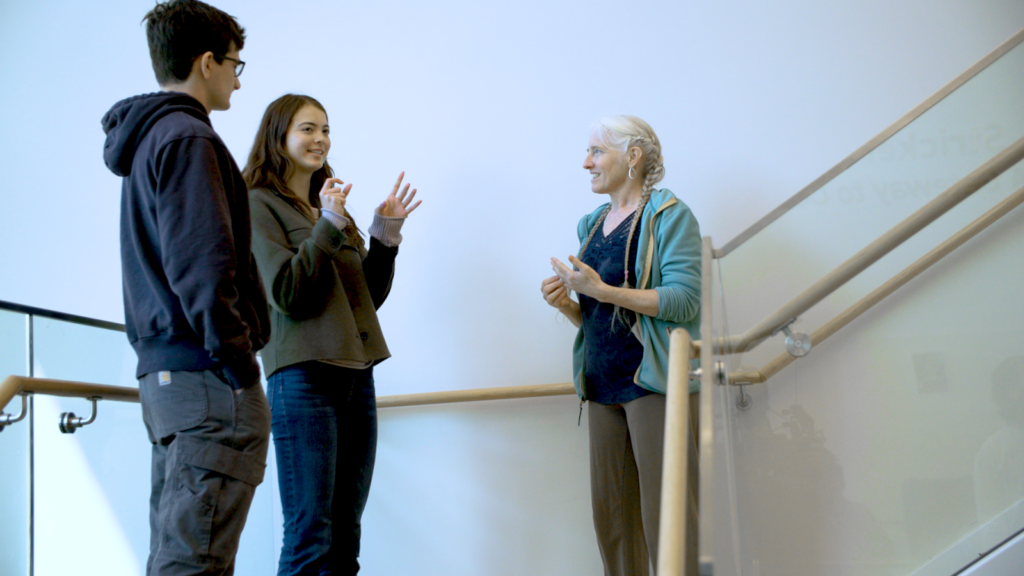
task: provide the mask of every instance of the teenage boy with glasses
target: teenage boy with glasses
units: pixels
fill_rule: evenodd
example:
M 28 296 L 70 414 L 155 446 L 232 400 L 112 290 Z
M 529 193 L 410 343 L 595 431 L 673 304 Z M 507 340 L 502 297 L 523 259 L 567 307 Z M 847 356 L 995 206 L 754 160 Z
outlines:
M 270 415 L 255 354 L 268 340 L 270 326 L 266 299 L 251 252 L 251 235 L 247 189 L 235 161 L 209 121 L 211 110 L 227 110 L 244 64 L 238 57 L 245 40 L 244 30 L 232 16 L 197 0 L 171 0 L 157 5 L 144 18 L 153 68 L 161 91 L 132 97 L 115 104 L 103 119 L 105 164 L 122 179 L 121 250 L 126 331 L 139 360 L 137 369 L 144 420 L 152 446 L 151 544 L 147 575 L 232 574 L 239 540 L 255 489 L 263 480 L 270 429 Z

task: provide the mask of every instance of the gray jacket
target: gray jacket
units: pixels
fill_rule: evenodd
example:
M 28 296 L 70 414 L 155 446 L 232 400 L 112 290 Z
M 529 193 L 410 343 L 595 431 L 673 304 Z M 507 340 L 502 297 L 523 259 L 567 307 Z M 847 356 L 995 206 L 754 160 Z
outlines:
M 350 236 L 322 218 L 315 224 L 278 194 L 268 189 L 254 189 L 249 192 L 253 237 L 253 252 L 261 274 L 270 305 L 272 330 L 270 340 L 261 354 L 267 376 L 286 366 L 308 361 L 326 361 L 354 368 L 369 367 L 391 357 L 375 314 L 390 292 L 398 247 L 388 247 L 372 236 L 368 251 L 358 237 Z

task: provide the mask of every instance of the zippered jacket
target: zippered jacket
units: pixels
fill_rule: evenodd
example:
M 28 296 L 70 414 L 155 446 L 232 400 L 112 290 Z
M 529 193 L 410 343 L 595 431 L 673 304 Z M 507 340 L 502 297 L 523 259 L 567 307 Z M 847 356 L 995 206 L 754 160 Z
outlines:
M 270 329 L 267 302 L 251 250 L 251 235 L 247 190 L 239 170 L 225 144 L 214 130 L 203 104 L 185 93 L 160 92 L 127 98 L 114 105 L 101 120 L 106 137 L 104 163 L 116 175 L 122 177 L 121 218 L 121 255 L 126 333 L 138 356 L 137 377 L 156 371 L 219 371 L 232 387 L 241 388 L 259 384 L 259 368 L 254 353 L 265 345 Z
M 655 289 L 658 294 L 658 315 L 653 317 L 637 313 L 637 321 L 631 329 L 643 345 L 643 358 L 634 378 L 635 383 L 646 390 L 666 394 L 669 350 L 669 329 L 684 327 L 695 341 L 700 339 L 701 265 L 701 240 L 698 222 L 688 207 L 668 189 L 652 190 L 652 194 L 641 215 L 638 250 L 633 277 L 638 278 L 637 289 Z M 583 400 L 587 400 L 585 374 L 585 336 L 581 325 L 573 349 L 573 369 L 576 392 Z M 608 204 L 604 204 L 580 220 L 577 230 L 581 246 L 594 226 L 599 225 L 600 215 Z M 691 393 L 699 390 L 699 382 L 691 379 L 689 387 Z

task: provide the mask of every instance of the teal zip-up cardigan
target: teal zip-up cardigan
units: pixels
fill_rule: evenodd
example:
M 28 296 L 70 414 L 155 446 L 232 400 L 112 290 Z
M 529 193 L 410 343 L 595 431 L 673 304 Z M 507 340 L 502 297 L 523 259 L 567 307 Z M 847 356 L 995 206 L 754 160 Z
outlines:
M 658 315 L 654 317 L 637 314 L 637 323 L 631 328 L 644 347 L 642 360 L 633 381 L 646 390 L 666 394 L 669 348 L 669 328 L 685 327 L 695 341 L 700 339 L 701 265 L 701 239 L 698 223 L 688 206 L 667 189 L 653 190 L 641 216 L 639 242 L 633 278 L 639 278 L 637 289 L 655 289 L 658 294 Z M 582 400 L 587 400 L 585 374 L 585 336 L 581 325 L 573 347 L 573 367 L 576 392 Z M 607 204 L 603 204 L 580 220 L 577 231 L 582 246 L 593 226 L 598 225 L 600 216 Z M 689 387 L 691 394 L 699 389 L 699 381 L 691 379 Z M 577 257 L 583 259 L 582 252 Z

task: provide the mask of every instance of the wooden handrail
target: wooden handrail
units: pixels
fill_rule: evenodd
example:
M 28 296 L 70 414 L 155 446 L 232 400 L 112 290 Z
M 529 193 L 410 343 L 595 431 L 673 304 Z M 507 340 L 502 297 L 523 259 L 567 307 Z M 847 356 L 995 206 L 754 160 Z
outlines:
M 724 337 L 714 341 L 716 353 L 742 353 L 763 341 L 788 321 L 799 316 L 932 222 L 944 214 L 1024 158 L 1024 138 L 1021 138 L 932 200 L 857 253 L 852 256 L 823 278 L 741 335 Z
M 695 351 L 689 334 L 686 329 L 678 328 L 671 332 L 667 383 L 663 459 L 663 466 L 657 568 L 657 574 L 682 574 L 686 561 L 688 475 L 687 470 L 689 455 L 689 383 L 690 361 Z
M 383 408 L 462 402 L 526 398 L 576 394 L 573 383 L 554 384 L 461 390 L 385 396 L 378 396 L 377 401 L 377 408 Z
M 700 565 L 700 546 L 691 547 L 691 542 L 698 542 L 701 534 L 709 534 L 712 527 L 712 491 L 708 489 L 700 495 L 699 511 L 689 506 L 690 482 L 695 479 L 698 485 L 693 487 L 698 492 L 701 485 L 711 487 L 712 469 L 709 459 L 712 455 L 711 444 L 713 440 L 711 399 L 714 391 L 711 347 L 701 347 L 699 341 L 693 341 L 685 329 L 672 330 L 670 337 L 664 441 L 663 470 L 657 566 L 657 574 L 695 576 L 694 567 Z M 689 470 L 691 444 L 690 401 L 689 387 L 691 359 L 701 358 L 701 386 L 696 427 L 699 431 L 698 470 Z M 701 330 L 703 334 L 711 334 L 711 264 L 714 258 L 711 237 L 703 237 L 702 242 L 702 309 Z M 689 534 L 691 517 L 698 529 L 698 534 Z
M 872 307 L 962 245 L 1024 202 L 1024 187 L 1022 187 L 945 241 L 818 329 L 810 337 L 814 347 L 863 314 Z M 788 353 L 783 353 L 760 369 L 752 371 L 733 372 L 728 375 L 728 382 L 735 384 L 764 382 L 797 359 Z
M 722 258 L 737 248 L 844 172 L 923 114 L 1024 41 L 1024 28 L 926 99 L 924 101 L 808 185 L 714 252 L 715 258 Z
M 575 394 L 573 383 L 555 384 L 462 390 L 400 395 L 380 396 L 377 400 L 378 409 L 406 406 L 507 399 L 542 397 Z M 0 383 L 0 410 L 4 407 L 18 394 L 41 394 L 66 397 L 93 398 L 127 402 L 139 402 L 139 393 L 137 388 L 123 387 L 81 382 L 14 376 L 9 376 Z
M 19 376 L 12 375 L 5 378 L 0 384 L 0 411 L 18 394 L 41 394 L 64 397 L 93 398 L 125 402 L 139 402 L 139 392 L 137 388 L 88 383 L 81 382 Z

